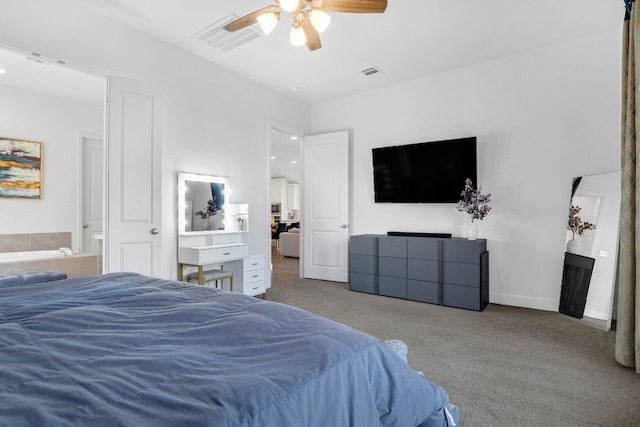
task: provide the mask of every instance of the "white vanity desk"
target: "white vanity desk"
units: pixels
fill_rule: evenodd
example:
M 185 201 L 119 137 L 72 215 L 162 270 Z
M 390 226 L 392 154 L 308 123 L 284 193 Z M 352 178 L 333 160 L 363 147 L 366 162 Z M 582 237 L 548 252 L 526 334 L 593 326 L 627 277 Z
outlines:
M 254 296 L 265 293 L 264 256 L 260 255 L 249 256 L 249 249 L 246 240 L 248 236 L 248 232 L 235 232 L 219 231 L 198 236 L 193 232 L 180 236 L 181 244 L 186 244 L 189 240 L 195 245 L 178 246 L 178 280 L 183 281 L 185 268 L 197 269 L 200 284 L 204 284 L 202 277 L 203 272 L 210 268 L 220 268 L 233 272 L 233 287 L 229 290 Z
M 264 294 L 266 290 L 264 255 L 249 255 L 248 236 L 248 204 L 229 204 L 229 182 L 227 178 L 212 176 L 178 173 L 178 280 L 183 281 L 187 274 L 198 271 L 198 284 L 205 285 L 203 274 L 210 269 L 222 269 L 233 273 L 232 286 L 228 290 L 254 296 Z

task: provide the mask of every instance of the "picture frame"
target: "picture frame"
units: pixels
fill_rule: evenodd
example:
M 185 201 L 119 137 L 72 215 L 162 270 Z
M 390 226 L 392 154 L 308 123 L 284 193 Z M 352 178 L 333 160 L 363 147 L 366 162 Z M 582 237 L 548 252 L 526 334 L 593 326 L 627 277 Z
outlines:
M 0 198 L 38 199 L 42 199 L 42 142 L 0 137 Z

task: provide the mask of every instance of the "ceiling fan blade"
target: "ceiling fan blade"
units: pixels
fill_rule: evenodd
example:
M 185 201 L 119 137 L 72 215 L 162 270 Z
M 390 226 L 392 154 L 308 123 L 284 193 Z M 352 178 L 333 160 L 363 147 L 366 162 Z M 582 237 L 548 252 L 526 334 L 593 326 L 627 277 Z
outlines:
M 224 30 L 232 32 L 240 30 L 256 23 L 259 16 L 267 13 L 278 12 L 280 11 L 280 7 L 276 5 L 271 5 L 258 10 L 253 12 L 234 21 L 224 26 Z
M 296 18 L 298 22 L 302 28 L 305 34 L 306 40 L 306 45 L 311 52 L 320 48 L 321 48 L 321 43 L 318 32 L 309 19 L 305 13 L 299 13 Z
M 356 13 L 384 13 L 387 7 L 387 0 L 312 0 L 310 3 L 314 9 L 325 11 Z

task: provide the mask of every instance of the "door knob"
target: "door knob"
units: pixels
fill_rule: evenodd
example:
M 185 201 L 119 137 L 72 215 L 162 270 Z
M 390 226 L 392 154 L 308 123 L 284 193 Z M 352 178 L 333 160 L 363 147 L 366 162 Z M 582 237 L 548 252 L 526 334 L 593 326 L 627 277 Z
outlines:
M 89 225 L 87 224 L 83 224 L 83 228 L 85 229 L 89 228 Z
M 156 228 L 152 228 L 151 230 L 151 234 L 155 235 L 159 234 L 159 230 Z
M 340 228 L 346 228 L 349 226 L 346 224 L 342 224 L 341 223 Z

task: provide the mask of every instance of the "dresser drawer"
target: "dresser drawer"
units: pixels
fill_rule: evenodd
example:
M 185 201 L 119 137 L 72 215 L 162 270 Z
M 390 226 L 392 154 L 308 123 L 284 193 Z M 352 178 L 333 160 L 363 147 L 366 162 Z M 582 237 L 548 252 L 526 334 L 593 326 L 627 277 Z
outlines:
M 461 239 L 442 239 L 442 262 L 451 262 L 477 264 L 480 264 L 480 255 L 486 251 L 486 240 L 480 239 L 474 241 Z
M 468 286 L 479 287 L 481 279 L 480 272 L 481 268 L 480 264 L 449 263 L 442 263 L 442 283 Z
M 377 266 L 378 258 L 373 256 L 363 255 L 351 255 L 351 271 L 353 272 L 369 274 L 375 274 L 377 270 Z
M 407 280 L 403 278 L 388 277 L 380 276 L 378 283 L 378 291 L 380 295 L 402 298 L 406 299 L 407 295 Z
M 383 257 L 407 258 L 407 237 L 385 236 L 387 237 L 378 237 L 378 256 Z
M 377 255 L 377 247 L 378 241 L 376 236 L 361 235 L 357 236 L 352 236 L 350 240 L 350 254 L 367 255 L 373 256 Z
M 483 309 L 481 305 L 481 298 L 480 289 L 473 287 L 444 284 L 442 286 L 442 305 L 479 311 Z
M 440 284 L 436 282 L 412 280 L 407 280 L 407 299 L 417 301 L 435 304 L 439 304 Z
M 400 258 L 378 257 L 378 275 L 385 276 L 403 278 L 407 278 L 407 262 L 406 258 Z
M 435 238 L 417 237 L 408 237 L 407 255 L 409 259 L 429 260 L 438 261 L 440 257 L 439 255 L 440 251 L 440 240 Z
M 432 261 L 412 259 L 407 259 L 407 277 L 414 280 L 438 282 L 439 280 L 439 267 L 440 263 L 437 261 Z
M 376 294 L 377 292 L 377 276 L 372 274 L 366 274 L 354 272 L 352 270 L 350 277 L 350 290 L 355 291 Z

